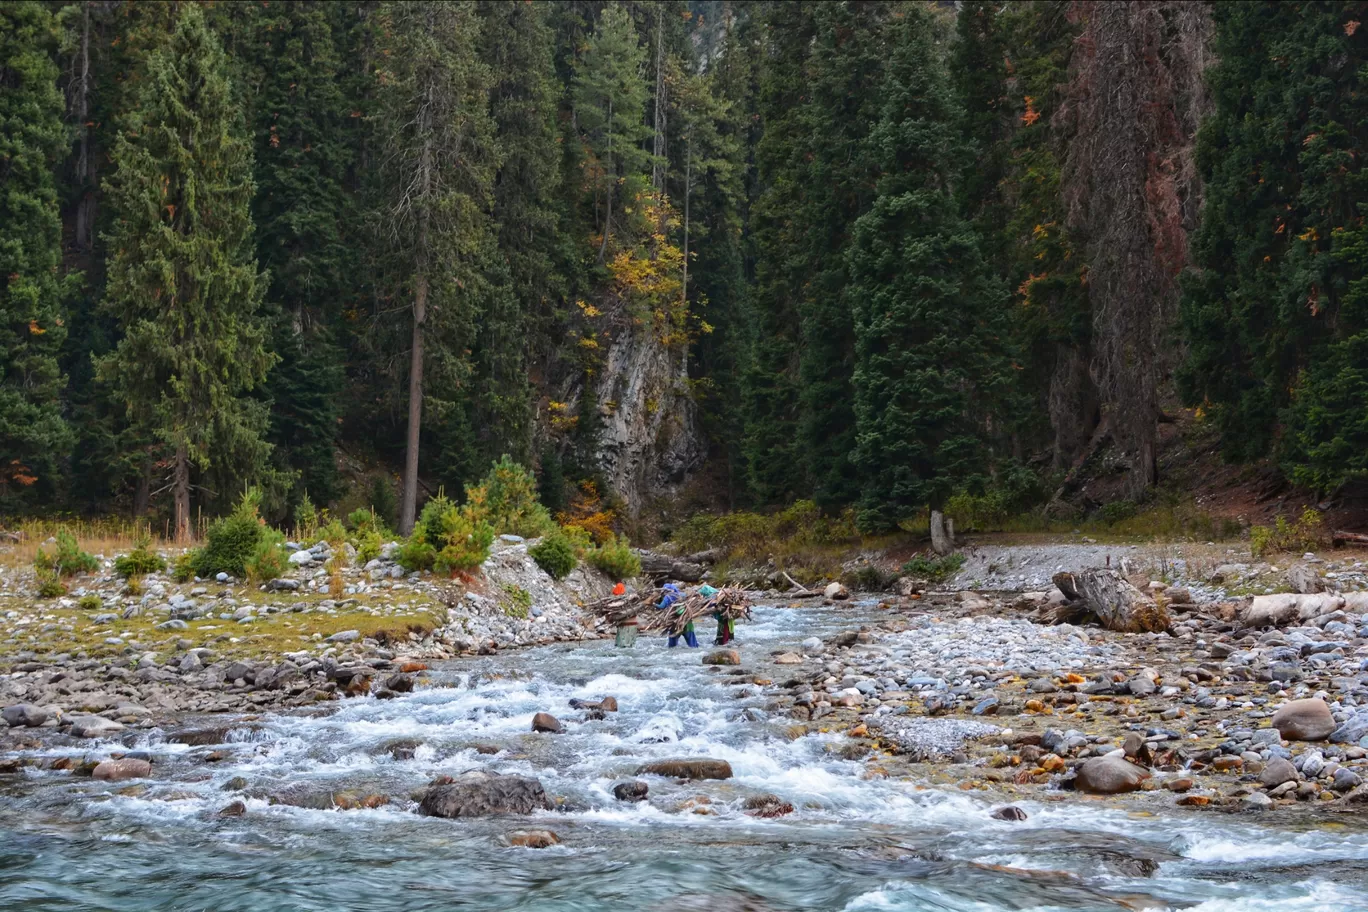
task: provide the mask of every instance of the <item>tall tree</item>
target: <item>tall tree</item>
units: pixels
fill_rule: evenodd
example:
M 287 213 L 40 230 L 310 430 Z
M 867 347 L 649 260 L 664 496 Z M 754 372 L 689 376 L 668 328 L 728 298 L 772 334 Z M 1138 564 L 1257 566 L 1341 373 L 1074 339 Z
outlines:
M 1096 368 L 1112 436 L 1130 459 L 1129 490 L 1138 499 L 1158 480 L 1159 387 L 1166 368 L 1163 338 L 1176 316 L 1178 274 L 1187 263 L 1187 213 L 1195 212 L 1197 189 L 1191 154 L 1197 119 L 1204 106 L 1201 89 L 1204 40 L 1209 13 L 1204 5 L 1166 0 L 1119 0 L 1107 3 L 1075 2 L 1074 11 L 1085 22 L 1071 62 L 1069 100 L 1062 114 L 1071 137 L 1065 164 L 1063 186 L 1070 224 L 1088 236 L 1089 296 L 1092 305 Z
M 244 396 L 262 381 L 275 358 L 266 349 L 266 326 L 259 312 L 264 285 L 254 255 L 250 209 L 252 156 L 240 112 L 233 103 L 226 56 L 198 6 L 185 7 L 168 44 L 152 52 L 125 133 L 119 136 L 113 155 L 115 172 L 106 187 L 117 219 L 108 241 L 111 250 L 105 304 L 124 334 L 116 349 L 101 360 L 101 375 L 125 405 L 133 422 L 156 437 L 169 464 L 176 539 L 185 540 L 190 534 L 192 472 L 233 466 L 250 477 L 263 469 L 270 448 L 263 438 L 267 413 L 262 403 Z
M 1198 161 L 1206 192 L 1201 228 L 1194 241 L 1195 263 L 1184 282 L 1183 321 L 1190 356 L 1179 379 L 1185 395 L 1219 428 L 1227 457 L 1247 461 L 1274 452 L 1291 478 L 1328 494 L 1348 481 L 1368 477 L 1365 342 L 1368 337 L 1368 247 L 1363 226 L 1368 182 L 1361 151 L 1368 140 L 1368 71 L 1368 4 L 1283 4 L 1262 2 L 1215 6 L 1214 65 L 1209 74 L 1215 108 L 1199 135 Z
M 482 280 L 474 264 L 487 262 L 491 237 L 488 212 L 497 159 L 489 110 L 490 73 L 477 54 L 480 24 L 475 2 L 386 3 L 377 26 L 385 64 L 380 73 L 381 108 L 378 127 L 385 146 L 382 209 L 386 236 L 402 293 L 410 298 L 411 326 L 406 451 L 399 522 L 401 533 L 407 534 L 415 523 L 427 356 L 424 349 L 430 323 L 440 332 L 456 323 L 472 323 L 476 306 L 474 284 Z M 455 354 L 439 347 L 437 355 Z
M 605 7 L 576 67 L 571 92 L 575 116 L 587 153 L 586 165 L 594 202 L 595 222 L 601 235 L 596 260 L 603 263 L 613 235 L 614 219 L 625 220 L 624 210 L 647 188 L 654 159 L 643 144 L 655 134 L 644 119 L 649 89 L 644 77 L 646 54 L 626 8 L 615 2 Z
M 60 396 L 65 383 L 57 359 L 65 334 L 64 306 L 73 284 L 61 276 L 61 235 L 54 170 L 66 144 L 62 97 L 57 85 L 58 70 L 54 59 L 57 41 L 53 17 L 41 3 L 25 1 L 0 6 L 0 345 L 0 501 L 8 500 L 17 492 L 32 489 L 51 499 L 55 493 L 60 466 L 74 439 L 62 415 Z
M 928 12 L 912 7 L 891 27 L 882 114 L 868 141 L 879 167 L 878 196 L 870 211 L 857 220 L 849 253 L 856 335 L 855 408 L 858 424 L 854 461 L 861 481 L 859 523 L 870 531 L 887 531 L 925 507 L 939 508 L 951 493 L 989 468 L 987 424 L 1008 380 L 1004 317 L 1005 289 L 981 255 L 972 225 L 960 215 L 953 190 L 961 147 L 956 135 L 958 112 L 936 57 L 934 25 Z

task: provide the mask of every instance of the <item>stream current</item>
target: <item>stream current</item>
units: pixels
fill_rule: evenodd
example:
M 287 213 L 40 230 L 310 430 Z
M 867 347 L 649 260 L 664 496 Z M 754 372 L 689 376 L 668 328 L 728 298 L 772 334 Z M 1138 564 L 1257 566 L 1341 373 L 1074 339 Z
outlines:
M 934 912 L 1053 912 L 1057 910 L 1192 909 L 1202 912 L 1360 912 L 1368 911 L 1368 825 L 1281 823 L 1276 810 L 1259 816 L 1183 811 L 1143 800 L 1125 807 L 1078 799 L 1016 802 L 1030 817 L 1018 822 L 993 820 L 985 797 L 888 778 L 862 778 L 866 763 L 841 758 L 838 732 L 788 739 L 788 719 L 766 715 L 761 689 L 699 664 L 699 650 L 667 650 L 660 638 L 642 638 L 634 649 L 616 650 L 611 641 L 564 644 L 442 665 L 429 672 L 430 686 L 393 700 L 352 699 L 328 714 L 265 716 L 233 732 L 220 762 L 204 763 L 205 749 L 169 743 L 154 729 L 135 744 L 155 757 L 154 778 L 134 788 L 25 767 L 25 776 L 0 787 L 0 911 L 181 910 L 188 912 L 418 912 L 449 910 L 797 912 L 803 910 Z M 453 820 L 419 817 L 408 797 L 434 777 L 473 769 L 537 777 L 562 807 L 530 818 Z M 782 682 L 792 669 L 768 667 L 770 652 L 851 627 L 852 612 L 760 606 L 737 634 L 747 667 Z M 730 781 L 683 784 L 649 775 L 650 800 L 623 804 L 611 792 L 645 760 L 690 756 L 728 760 L 736 773 Z M 317 810 L 271 803 L 266 796 L 282 789 L 390 794 L 391 805 L 369 810 Z M 500 840 L 512 830 L 553 829 L 563 844 L 540 850 L 506 847 Z M 762 792 L 777 795 L 797 810 L 775 820 L 746 816 L 742 802 Z M 582 724 L 568 700 L 616 697 L 621 711 Z M 549 711 L 567 724 L 564 735 L 531 734 L 531 717 Z M 216 811 L 245 794 L 246 815 L 220 819 Z M 397 760 L 391 746 L 416 740 L 411 758 Z M 87 745 L 29 755 L 93 754 Z

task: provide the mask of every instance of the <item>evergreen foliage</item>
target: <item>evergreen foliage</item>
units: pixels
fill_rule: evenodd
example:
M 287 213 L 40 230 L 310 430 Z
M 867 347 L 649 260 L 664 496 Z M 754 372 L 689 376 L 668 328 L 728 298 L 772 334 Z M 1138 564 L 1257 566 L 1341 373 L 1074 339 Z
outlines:
M 192 472 L 214 469 L 252 478 L 262 473 L 271 446 L 263 440 L 267 409 L 245 395 L 261 382 L 276 357 L 267 348 L 266 326 L 259 312 L 263 286 L 254 257 L 250 205 L 252 195 L 251 152 L 229 82 L 227 59 L 198 6 L 186 6 L 168 43 L 151 53 L 136 108 L 127 113 L 128 129 L 119 136 L 112 156 L 116 169 L 107 189 L 118 219 L 108 240 L 111 250 L 105 306 L 117 319 L 124 338 L 100 363 L 101 375 L 128 410 L 129 421 L 157 442 L 162 458 L 170 462 L 177 539 L 188 537 Z
M 54 172 L 67 140 L 55 53 L 57 42 L 56 27 L 48 8 L 35 0 L 0 4 L 0 504 L 32 507 L 38 498 L 53 500 L 59 489 L 62 464 L 74 437 L 62 414 L 61 396 L 66 382 L 57 359 L 66 335 L 65 306 L 79 277 L 61 274 L 61 229 Z

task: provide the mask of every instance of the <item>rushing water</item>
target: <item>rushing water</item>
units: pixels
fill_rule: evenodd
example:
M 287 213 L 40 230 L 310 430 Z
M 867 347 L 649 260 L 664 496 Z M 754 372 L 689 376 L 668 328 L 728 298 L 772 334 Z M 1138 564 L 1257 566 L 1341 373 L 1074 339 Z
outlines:
M 349 700 L 328 716 L 267 716 L 217 763 L 202 762 L 208 749 L 165 744 L 155 732 L 142 744 L 156 756 L 156 781 L 139 790 L 43 771 L 0 789 L 0 910 L 204 910 L 210 912 L 494 910 L 720 910 L 906 910 L 912 912 L 1193 909 L 1203 912 L 1362 912 L 1368 908 L 1368 827 L 1280 827 L 1276 811 L 1261 817 L 1163 811 L 1158 803 L 1122 810 L 1088 801 L 1018 802 L 1031 816 L 1024 823 L 993 820 L 982 797 L 860 776 L 866 765 L 839 757 L 840 734 L 787 739 L 785 718 L 767 718 L 760 689 L 699 665 L 699 653 L 644 639 L 632 650 L 616 650 L 610 642 L 555 646 L 449 665 L 430 673 L 434 686 L 393 701 Z M 477 769 L 537 776 L 563 808 L 531 819 L 449 820 L 418 817 L 404 798 L 436 775 Z M 739 631 L 746 659 L 757 667 L 774 650 L 851 623 L 822 609 L 763 608 Z M 683 785 L 649 776 L 651 801 L 623 805 L 610 792 L 645 759 L 703 755 L 731 762 L 734 780 Z M 245 817 L 219 819 L 214 812 L 240 795 L 238 777 L 258 796 L 288 786 L 397 795 L 396 803 L 374 810 L 307 810 L 248 797 Z M 552 828 L 564 843 L 543 851 L 504 847 L 499 837 L 519 828 Z M 745 816 L 741 802 L 758 792 L 778 794 L 798 811 L 767 821 Z M 568 700 L 615 695 L 622 711 L 578 725 Z M 536 711 L 551 711 L 569 724 L 564 735 L 532 735 L 529 722 Z M 383 748 L 398 738 L 422 742 L 412 759 L 396 760 Z M 702 795 L 710 815 L 677 808 Z M 498 745 L 498 754 L 479 753 L 475 745 Z

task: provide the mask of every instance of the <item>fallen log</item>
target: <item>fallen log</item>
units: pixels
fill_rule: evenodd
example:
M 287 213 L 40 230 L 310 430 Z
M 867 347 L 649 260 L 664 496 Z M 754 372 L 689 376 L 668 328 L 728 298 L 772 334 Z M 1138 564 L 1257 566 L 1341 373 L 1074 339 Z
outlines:
M 1336 545 L 1345 544 L 1351 544 L 1368 545 L 1368 533 L 1358 533 L 1339 530 L 1332 531 L 1332 543 Z
M 1168 628 L 1170 621 L 1167 609 L 1139 590 L 1113 569 L 1089 568 L 1078 574 L 1061 573 L 1055 576 L 1056 584 L 1069 600 L 1063 610 L 1056 611 L 1056 617 L 1077 617 L 1079 607 L 1096 617 L 1103 627 L 1120 632 L 1161 632 Z

